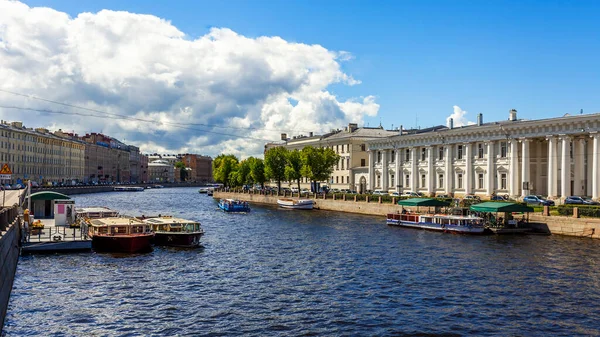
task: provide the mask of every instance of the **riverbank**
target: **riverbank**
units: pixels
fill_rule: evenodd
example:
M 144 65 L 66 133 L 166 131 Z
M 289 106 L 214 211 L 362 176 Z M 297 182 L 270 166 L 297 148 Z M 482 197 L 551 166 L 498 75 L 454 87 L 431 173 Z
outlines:
M 55 187 L 50 187 L 36 188 L 32 190 L 33 193 L 43 191 L 51 191 L 61 193 L 67 195 L 72 195 L 92 193 L 110 192 L 114 190 L 114 187 L 118 186 L 137 187 L 145 187 L 150 186 L 152 187 L 158 184 L 139 184 L 135 185 L 113 185 L 91 186 L 77 186 Z M 189 183 L 163 183 L 159 184 L 165 188 L 184 187 L 199 187 L 206 186 L 206 184 L 200 183 Z
M 531 227 L 537 231 L 550 234 L 600 239 L 600 219 L 588 218 L 578 218 L 563 216 L 544 216 L 540 213 L 532 213 L 529 217 Z M 380 216 L 384 217 L 389 213 L 394 213 L 401 210 L 401 206 L 389 203 L 382 203 L 380 198 L 372 195 L 370 200 L 361 201 L 353 196 L 349 196 L 344 199 L 325 199 L 321 196 L 317 197 L 312 196 L 311 199 L 315 200 L 315 208 L 325 210 L 337 211 L 360 214 Z M 214 198 L 229 198 L 246 200 L 253 203 L 273 205 L 277 205 L 277 201 L 281 196 L 268 194 L 246 193 L 242 193 L 215 191 Z

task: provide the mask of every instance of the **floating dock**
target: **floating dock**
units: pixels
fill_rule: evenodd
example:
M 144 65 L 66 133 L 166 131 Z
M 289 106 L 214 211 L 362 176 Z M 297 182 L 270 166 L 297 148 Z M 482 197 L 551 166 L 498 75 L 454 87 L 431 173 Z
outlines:
M 92 248 L 92 241 L 87 237 L 87 233 L 82 233 L 81 228 L 71 228 L 67 226 L 54 226 L 54 219 L 41 219 L 41 223 L 45 226 L 42 228 L 30 228 L 27 237 L 22 244 L 22 254 L 41 253 L 76 252 L 79 251 L 90 251 Z

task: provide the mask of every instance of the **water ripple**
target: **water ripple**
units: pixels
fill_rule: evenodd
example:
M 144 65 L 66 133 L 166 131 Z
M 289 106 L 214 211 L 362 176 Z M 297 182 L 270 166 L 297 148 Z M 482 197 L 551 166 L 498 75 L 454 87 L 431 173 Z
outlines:
M 537 336 L 583 336 L 600 335 L 597 319 L 600 315 L 600 263 L 595 257 L 600 245 L 597 240 L 557 237 L 473 237 L 420 231 L 386 226 L 382 217 L 351 215 L 323 211 L 307 212 L 282 211 L 272 207 L 254 207 L 250 214 L 237 215 L 218 212 L 214 199 L 198 194 L 195 188 L 148 190 L 138 194 L 112 193 L 75 196 L 78 205 L 105 205 L 133 215 L 173 214 L 201 221 L 206 232 L 200 249 L 191 250 L 156 247 L 152 253 L 133 255 L 85 253 L 79 254 L 21 257 L 4 330 L 5 336 L 361 336 L 500 336 L 516 335 Z

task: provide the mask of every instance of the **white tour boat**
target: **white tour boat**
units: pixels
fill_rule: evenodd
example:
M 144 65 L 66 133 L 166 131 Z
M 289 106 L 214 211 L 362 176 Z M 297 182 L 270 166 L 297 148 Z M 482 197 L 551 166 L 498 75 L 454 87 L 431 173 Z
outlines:
M 441 231 L 453 233 L 474 234 L 485 234 L 486 232 L 483 219 L 479 217 L 458 215 L 434 214 L 419 214 L 413 213 L 397 214 L 391 213 L 387 215 L 387 224 L 392 225 L 415 228 Z
M 313 209 L 314 205 L 314 201 L 309 199 L 298 199 L 286 198 L 282 198 L 277 200 L 277 205 L 278 203 L 279 207 L 293 209 L 304 209 L 309 210 Z

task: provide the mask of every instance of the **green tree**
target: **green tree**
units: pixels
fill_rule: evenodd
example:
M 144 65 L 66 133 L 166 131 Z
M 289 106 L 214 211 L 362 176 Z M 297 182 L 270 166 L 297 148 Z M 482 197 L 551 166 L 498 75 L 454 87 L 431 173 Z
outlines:
M 264 184 L 266 180 L 265 175 L 265 168 L 263 159 L 251 157 L 248 159 L 250 163 L 250 176 L 253 182 L 253 183 L 260 184 L 264 189 Z
M 281 189 L 281 181 L 286 180 L 286 174 L 287 156 L 289 151 L 283 147 L 279 146 L 270 149 L 265 152 L 264 165 L 265 179 L 271 179 L 277 182 L 278 191 Z
M 181 181 L 185 181 L 187 178 L 187 172 L 185 164 L 181 161 L 179 161 L 175 163 L 175 168 L 179 169 L 180 179 Z
M 303 165 L 302 172 L 303 176 L 308 177 L 311 181 L 328 181 L 333 171 L 333 166 L 339 162 L 340 156 L 337 154 L 330 148 L 315 148 L 311 146 L 308 146 L 302 149 L 302 159 Z
M 300 180 L 303 176 L 302 172 L 303 168 L 302 154 L 298 149 L 293 151 L 289 151 L 287 157 L 287 164 L 285 168 L 285 175 L 287 180 L 291 182 L 296 181 L 298 186 L 298 190 L 300 190 Z
M 214 181 L 221 183 L 225 186 L 229 187 L 231 183 L 232 172 L 236 172 L 239 161 L 238 158 L 233 155 L 228 155 L 222 154 L 213 159 L 213 177 Z
M 246 184 L 252 184 L 252 178 L 250 174 L 251 172 L 251 163 L 250 158 L 241 161 L 238 166 L 237 173 L 235 181 L 236 181 L 236 186 L 242 186 Z

